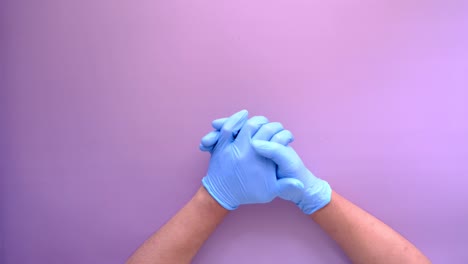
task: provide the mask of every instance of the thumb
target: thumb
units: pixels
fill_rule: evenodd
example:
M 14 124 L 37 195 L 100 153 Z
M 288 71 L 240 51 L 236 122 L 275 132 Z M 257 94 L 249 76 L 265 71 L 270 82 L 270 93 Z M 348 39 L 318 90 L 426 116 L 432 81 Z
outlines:
M 304 186 L 302 182 L 296 179 L 292 178 L 282 178 L 277 181 L 278 195 L 280 198 L 291 201 L 295 203 L 299 203 L 302 198 L 303 190 L 304 190 Z
M 286 147 L 278 143 L 269 141 L 259 140 L 252 140 L 251 144 L 258 154 L 264 157 L 272 160 L 280 167 L 288 165 L 289 163 L 288 157 L 290 153 L 288 147 Z

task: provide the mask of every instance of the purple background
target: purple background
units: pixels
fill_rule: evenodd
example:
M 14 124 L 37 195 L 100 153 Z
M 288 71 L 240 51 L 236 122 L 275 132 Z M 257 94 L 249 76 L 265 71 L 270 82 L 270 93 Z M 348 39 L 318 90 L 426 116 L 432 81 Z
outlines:
M 329 181 L 334 189 L 386 222 L 413 242 L 436 263 L 467 263 L 468 255 L 468 105 L 468 1 L 370 1 L 175 1 L 47 0 L 41 1 L 5 0 L 0 3 L 1 37 L 0 157 L 1 171 L 1 263 L 121 263 L 154 231 L 167 221 L 194 194 L 207 167 L 208 155 L 198 151 L 199 139 L 210 130 L 210 121 L 244 108 L 282 123 L 296 135 L 295 148 L 315 174 Z M 244 206 L 230 215 L 201 250 L 194 263 L 347 263 L 346 258 L 332 241 L 309 219 L 287 202 L 277 200 L 267 205 Z

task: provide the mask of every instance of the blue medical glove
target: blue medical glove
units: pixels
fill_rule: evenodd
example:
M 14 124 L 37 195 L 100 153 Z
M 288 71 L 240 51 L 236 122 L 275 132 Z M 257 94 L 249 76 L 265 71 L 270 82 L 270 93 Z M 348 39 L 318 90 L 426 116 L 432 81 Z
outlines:
M 208 133 L 202 139 L 199 147 L 201 151 L 210 152 L 210 154 L 218 141 L 221 129 L 224 124 L 228 118 L 220 118 L 212 121 L 212 126 L 215 130 Z M 286 146 L 294 141 L 294 138 L 292 134 L 289 130 L 282 130 L 273 136 L 270 141 L 278 143 Z
M 205 151 L 211 153 L 219 138 L 221 128 L 227 120 L 229 118 L 221 118 L 213 121 L 212 122 L 212 126 L 215 130 L 210 132 L 203 137 L 202 139 L 199 147 L 201 151 Z
M 291 178 L 299 180 L 303 183 L 304 188 L 289 189 L 279 194 L 281 198 L 292 201 L 306 214 L 311 214 L 327 205 L 331 199 L 331 187 L 327 182 L 314 176 L 305 166 L 300 158 L 293 148 L 284 146 L 280 144 L 263 140 L 253 140 L 252 145 L 259 155 L 272 160 L 278 165 L 277 173 L 277 177 L 281 179 Z
M 264 203 L 269 202 L 275 198 L 280 193 L 286 193 L 293 192 L 293 189 L 300 189 L 304 187 L 299 180 L 288 178 L 278 180 L 276 177 L 276 166 L 274 162 L 257 154 L 250 143 L 251 139 L 268 120 L 264 117 L 253 117 L 247 121 L 248 115 L 248 111 L 244 110 L 235 114 L 224 121 L 222 126 L 219 131 L 217 142 L 212 149 L 210 163 L 207 174 L 202 181 L 203 185 L 214 199 L 225 208 L 229 210 L 235 209 L 241 204 Z M 262 138 L 273 138 L 274 135 L 280 132 L 284 129 L 277 125 L 273 126 L 269 125 L 262 133 Z

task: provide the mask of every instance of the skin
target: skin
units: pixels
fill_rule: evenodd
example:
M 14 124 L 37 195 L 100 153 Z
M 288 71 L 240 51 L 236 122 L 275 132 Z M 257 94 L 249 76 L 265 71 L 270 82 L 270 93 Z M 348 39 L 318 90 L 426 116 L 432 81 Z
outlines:
M 384 223 L 349 201 L 335 192 L 332 192 L 332 198 L 330 203 L 310 216 L 328 235 L 332 237 L 343 250 L 353 263 L 376 263 L 383 264 L 416 263 L 420 264 L 427 263 L 431 263 L 416 247 L 403 237 Z
M 332 192 L 331 202 L 310 216 L 328 235 L 332 237 L 354 263 L 382 263 L 386 264 L 415 263 L 421 264 L 430 262 L 416 247 L 387 225 L 336 193 Z M 190 263 L 202 245 L 227 215 L 229 211 L 222 207 L 202 186 L 195 195 L 174 217 L 148 239 L 144 243 L 130 258 L 126 263 L 153 263 L 157 264 L 176 263 Z M 284 131 L 279 123 L 268 123 L 254 137 L 258 137 L 262 140 L 270 140 L 285 146 L 293 140 L 290 131 Z M 200 146 L 200 150 L 212 152 L 213 147 L 221 136 L 219 130 L 225 123 L 227 119 L 221 119 L 213 121 L 213 126 L 216 130 L 203 138 Z M 241 116 L 242 111 L 232 117 Z M 231 136 L 233 131 L 228 131 L 227 135 Z M 269 139 L 272 132 L 277 134 Z M 266 118 L 263 122 L 267 123 Z
M 381 263 L 385 264 L 416 263 L 420 264 L 431 263 L 415 246 L 387 225 L 333 191 L 331 202 L 326 206 L 310 216 L 327 234 L 333 238 L 344 251 L 353 263 Z M 190 263 L 202 245 L 228 214 L 229 212 L 217 203 L 202 186 L 190 201 L 167 223 L 140 246 L 127 262 L 127 264 L 145 264 L 174 263 L 181 264 Z
M 202 186 L 190 201 L 168 222 L 163 227 L 144 242 L 130 258 L 126 263 L 129 264 L 151 264 L 155 263 L 173 264 L 181 264 L 190 263 L 192 259 L 206 240 L 227 215 L 229 211 L 225 209 L 217 203 Z

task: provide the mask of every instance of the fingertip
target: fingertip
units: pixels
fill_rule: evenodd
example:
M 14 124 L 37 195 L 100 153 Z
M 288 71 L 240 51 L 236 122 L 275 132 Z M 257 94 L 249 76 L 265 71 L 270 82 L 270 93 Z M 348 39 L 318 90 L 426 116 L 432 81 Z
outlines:
M 246 109 L 244 109 L 242 110 L 237 112 L 232 115 L 231 116 L 230 118 L 236 117 L 240 119 L 247 117 L 249 113 Z
M 293 135 L 289 140 L 289 143 L 287 144 L 289 144 L 293 143 L 295 139 Z
M 296 179 L 292 179 L 295 181 L 293 181 L 293 185 L 294 185 L 299 188 L 301 189 L 305 188 L 304 183 L 301 181 Z
M 287 131 L 289 134 L 289 143 L 290 143 L 294 142 L 295 138 L 293 134 L 292 135 L 292 131 L 291 133 L 288 129 Z
M 265 124 L 260 128 L 258 130 L 253 136 L 253 138 L 262 140 L 266 140 L 270 141 L 274 136 L 284 130 L 284 128 L 281 123 L 277 122 L 270 122 L 272 123 Z
M 207 147 L 202 144 L 201 145 L 200 143 L 199 148 L 202 152 L 207 152 L 211 150 L 211 147 Z
M 226 118 L 220 118 L 212 121 L 212 127 L 217 130 L 220 130 L 225 123 L 228 119 L 228 118 L 224 117 Z
M 211 131 L 211 132 L 204 136 L 201 140 L 201 144 L 207 147 L 209 147 L 213 145 L 217 142 L 219 136 L 219 132 L 217 131 Z
M 224 124 L 221 130 L 224 136 L 230 136 L 232 137 L 237 131 L 241 129 L 248 117 L 248 112 L 247 110 L 243 110 L 234 114 L 230 117 L 228 119 Z
M 251 140 L 252 136 L 264 125 L 268 123 L 268 119 L 266 117 L 262 116 L 254 116 L 252 117 L 246 121 L 240 132 L 239 136 L 240 140 Z
M 289 130 L 283 130 L 273 136 L 270 141 L 273 142 L 286 146 L 294 141 L 294 137 L 292 134 Z
M 243 113 L 248 114 L 248 110 L 244 109 L 241 110 L 237 113 Z

